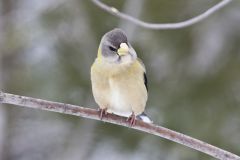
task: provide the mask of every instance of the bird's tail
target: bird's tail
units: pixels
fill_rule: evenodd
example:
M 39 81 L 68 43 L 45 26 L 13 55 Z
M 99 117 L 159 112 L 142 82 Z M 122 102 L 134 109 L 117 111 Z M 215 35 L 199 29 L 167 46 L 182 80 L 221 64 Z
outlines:
M 147 115 L 147 114 L 143 112 L 142 114 L 141 114 L 136 117 L 138 120 L 142 120 L 144 122 L 149 123 L 153 123 L 153 122 Z

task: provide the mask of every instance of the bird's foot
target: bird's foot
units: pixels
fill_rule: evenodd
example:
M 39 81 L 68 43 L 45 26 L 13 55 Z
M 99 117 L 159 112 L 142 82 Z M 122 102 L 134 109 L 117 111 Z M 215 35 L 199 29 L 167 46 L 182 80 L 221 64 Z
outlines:
M 134 113 L 132 113 L 130 117 L 128 117 L 126 121 L 129 122 L 130 126 L 134 126 L 136 123 L 136 117 Z
M 99 116 L 102 121 L 103 116 L 107 115 L 107 109 L 105 108 L 106 109 L 99 108 L 99 112 L 100 112 Z

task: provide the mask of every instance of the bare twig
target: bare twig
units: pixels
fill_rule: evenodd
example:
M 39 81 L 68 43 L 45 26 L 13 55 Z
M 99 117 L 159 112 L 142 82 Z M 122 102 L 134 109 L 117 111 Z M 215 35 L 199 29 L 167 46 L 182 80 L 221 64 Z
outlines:
M 114 7 L 109 6 L 99 0 L 92 0 L 92 2 L 100 8 L 107 12 L 120 18 L 124 19 L 142 27 L 150 29 L 156 29 L 160 30 L 167 29 L 177 29 L 187 27 L 197 23 L 203 20 L 208 17 L 212 14 L 218 10 L 222 8 L 232 1 L 233 0 L 223 0 L 209 9 L 203 13 L 199 15 L 188 20 L 182 22 L 172 23 L 148 23 L 133 17 L 127 14 L 123 13 L 119 11 Z
M 72 115 L 83 117 L 106 122 L 132 128 L 150 134 L 165 138 L 178 143 L 189 147 L 207 154 L 213 157 L 217 158 L 221 160 L 240 160 L 240 157 L 234 154 L 221 149 L 201 141 L 169 129 L 153 124 L 147 123 L 137 120 L 136 125 L 131 127 L 129 125 L 126 121 L 126 118 L 111 114 L 106 115 L 102 120 L 100 120 L 99 116 L 99 112 L 97 110 L 83 107 L 74 105 L 54 102 L 28 97 L 6 93 L 0 92 L 0 103 L 7 104 L 11 104 L 20 106 L 45 110 L 62 113 Z

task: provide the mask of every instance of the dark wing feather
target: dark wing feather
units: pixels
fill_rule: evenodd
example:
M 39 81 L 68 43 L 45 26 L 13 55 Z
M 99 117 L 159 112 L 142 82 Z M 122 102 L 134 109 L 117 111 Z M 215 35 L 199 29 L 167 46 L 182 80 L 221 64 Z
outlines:
M 145 86 L 147 91 L 148 91 L 148 83 L 147 79 L 145 66 L 141 59 L 139 57 L 138 60 L 139 64 L 140 63 L 144 70 L 143 77 Z
M 144 82 L 147 92 L 148 90 L 148 83 L 146 73 L 144 73 Z

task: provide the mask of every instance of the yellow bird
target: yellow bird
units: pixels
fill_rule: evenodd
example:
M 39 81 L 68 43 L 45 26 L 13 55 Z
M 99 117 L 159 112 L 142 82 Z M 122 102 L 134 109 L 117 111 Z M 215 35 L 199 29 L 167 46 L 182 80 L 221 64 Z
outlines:
M 106 33 L 102 38 L 99 47 L 97 57 L 91 68 L 91 78 L 93 95 L 96 102 L 99 106 L 100 110 L 100 118 L 102 119 L 103 115 L 110 113 L 126 117 L 128 117 L 127 121 L 129 121 L 131 125 L 134 125 L 136 118 L 150 123 L 151 121 L 144 112 L 148 96 L 147 89 L 147 82 L 145 66 L 139 58 L 138 59 L 135 51 L 128 41 L 125 33 L 120 29 L 116 28 Z

